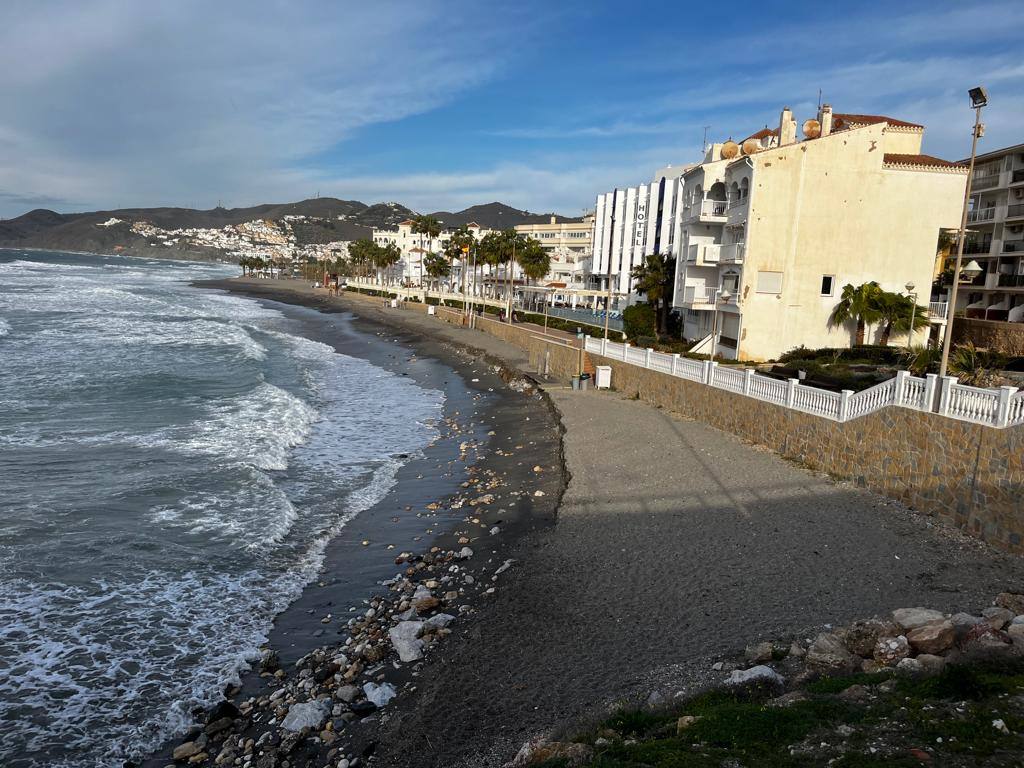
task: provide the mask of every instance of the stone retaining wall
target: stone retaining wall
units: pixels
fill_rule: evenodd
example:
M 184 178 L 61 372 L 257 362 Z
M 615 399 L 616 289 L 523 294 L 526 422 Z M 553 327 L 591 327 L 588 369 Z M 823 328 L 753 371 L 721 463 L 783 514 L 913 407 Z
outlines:
M 971 340 L 977 347 L 1012 356 L 1024 356 L 1024 323 L 1016 323 L 957 317 L 953 329 L 954 342 L 959 343 Z

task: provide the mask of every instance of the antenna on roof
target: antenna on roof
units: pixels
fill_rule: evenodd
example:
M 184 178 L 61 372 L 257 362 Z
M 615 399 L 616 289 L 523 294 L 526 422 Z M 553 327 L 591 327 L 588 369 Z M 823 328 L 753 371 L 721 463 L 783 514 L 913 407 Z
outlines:
M 703 127 L 702 154 L 706 154 L 708 146 L 707 145 L 707 135 L 708 129 L 712 126 L 708 125 Z
M 818 90 L 818 104 L 817 106 L 819 111 L 820 111 L 822 103 L 822 91 L 820 87 Z

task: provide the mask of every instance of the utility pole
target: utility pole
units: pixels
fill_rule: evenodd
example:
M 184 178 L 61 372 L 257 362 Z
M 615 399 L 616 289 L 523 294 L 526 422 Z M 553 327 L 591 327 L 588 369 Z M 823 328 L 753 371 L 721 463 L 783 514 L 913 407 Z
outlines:
M 947 373 L 949 356 L 952 338 L 953 323 L 965 241 L 966 228 L 976 154 L 977 143 L 984 130 L 981 120 L 981 110 L 987 103 L 987 93 L 983 87 L 972 88 L 969 93 L 976 111 L 974 127 L 972 131 L 972 146 L 962 211 L 956 258 L 947 310 L 947 317 L 939 375 L 940 381 Z

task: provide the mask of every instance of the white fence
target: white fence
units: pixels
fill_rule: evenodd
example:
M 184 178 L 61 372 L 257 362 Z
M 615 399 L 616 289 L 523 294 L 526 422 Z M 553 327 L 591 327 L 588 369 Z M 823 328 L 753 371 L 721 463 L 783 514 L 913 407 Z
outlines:
M 1024 392 L 1012 387 L 985 389 L 959 384 L 954 377 L 940 378 L 930 373 L 924 378 L 912 376 L 906 371 L 899 371 L 896 377 L 859 392 L 845 390 L 839 393 L 805 385 L 795 379 L 783 380 L 762 375 L 750 369 L 720 365 L 710 361 L 702 361 L 587 336 L 585 351 L 728 391 L 837 421 L 849 421 L 890 406 L 929 411 L 938 399 L 937 413 L 948 417 L 994 427 L 1006 427 L 1024 423 Z

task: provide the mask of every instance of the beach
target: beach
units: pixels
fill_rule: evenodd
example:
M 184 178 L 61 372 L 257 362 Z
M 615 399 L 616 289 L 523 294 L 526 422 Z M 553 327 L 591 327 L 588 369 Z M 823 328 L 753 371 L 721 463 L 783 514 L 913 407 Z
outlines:
M 537 524 L 507 544 L 499 556 L 517 563 L 501 575 L 500 588 L 460 628 L 432 650 L 416 677 L 415 689 L 349 729 L 361 749 L 373 746 L 374 764 L 392 766 L 501 766 L 529 738 L 618 701 L 645 701 L 654 691 L 668 694 L 709 679 L 712 661 L 767 637 L 804 637 L 825 625 L 917 604 L 953 611 L 987 602 L 993 594 L 1022 587 L 1024 574 L 1020 561 L 942 527 L 893 501 L 809 471 L 709 427 L 606 392 L 572 392 L 563 381 L 541 383 L 562 430 L 567 484 L 554 524 Z M 348 295 L 333 298 L 296 281 L 249 281 L 222 282 L 218 287 L 332 311 L 354 311 L 369 327 L 386 327 L 427 343 L 501 361 L 508 372 L 526 365 L 523 351 L 480 331 L 451 326 L 414 311 L 385 309 L 379 299 Z

